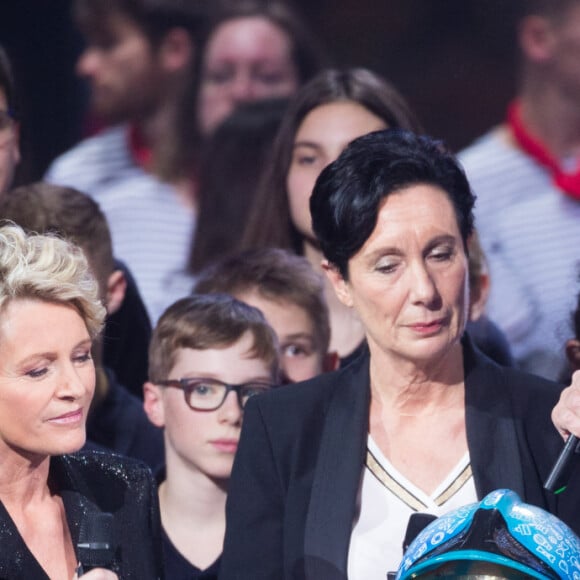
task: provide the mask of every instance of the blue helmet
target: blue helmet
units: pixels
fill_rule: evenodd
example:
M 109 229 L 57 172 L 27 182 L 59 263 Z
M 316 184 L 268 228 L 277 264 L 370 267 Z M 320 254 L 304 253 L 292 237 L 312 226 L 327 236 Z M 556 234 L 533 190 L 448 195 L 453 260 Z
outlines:
M 508 490 L 496 490 L 485 497 L 481 502 L 459 508 L 435 520 L 422 531 L 411 544 L 405 554 L 397 575 L 397 580 L 440 578 L 506 578 L 569 579 L 580 580 L 580 540 L 571 529 L 556 517 L 537 507 L 523 503 L 515 492 Z

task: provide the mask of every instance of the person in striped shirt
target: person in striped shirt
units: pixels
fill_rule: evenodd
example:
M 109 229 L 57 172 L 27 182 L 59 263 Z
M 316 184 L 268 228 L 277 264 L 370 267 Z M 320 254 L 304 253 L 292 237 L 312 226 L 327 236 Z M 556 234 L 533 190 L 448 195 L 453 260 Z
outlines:
M 487 307 L 488 316 L 497 322 L 507 337 L 517 364 L 525 370 L 553 379 L 560 377 L 567 364 L 562 346 L 567 338 L 569 313 L 573 308 L 573 296 L 569 289 L 575 287 L 580 265 L 580 120 L 580 3 L 576 0 L 529 0 L 523 2 L 518 24 L 518 38 L 521 55 L 520 85 L 516 97 L 509 107 L 505 121 L 464 150 L 459 156 L 476 196 L 476 224 L 490 268 L 491 293 Z

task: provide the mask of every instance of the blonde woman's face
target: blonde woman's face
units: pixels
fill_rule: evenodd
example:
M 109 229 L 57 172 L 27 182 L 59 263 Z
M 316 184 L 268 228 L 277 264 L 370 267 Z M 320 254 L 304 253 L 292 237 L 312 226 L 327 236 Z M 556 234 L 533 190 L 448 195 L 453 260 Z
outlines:
M 81 448 L 85 441 L 85 424 L 95 385 L 95 370 L 91 354 L 91 339 L 84 321 L 75 309 L 69 306 L 36 300 L 19 299 L 10 302 L 3 311 L 0 327 L 0 458 L 16 453 L 41 457 L 72 452 Z
M 306 116 L 298 129 L 295 138 L 290 166 L 287 178 L 287 189 L 292 222 L 301 234 L 307 238 L 313 238 L 309 202 L 317 177 L 326 166 L 335 160 L 351 141 L 370 132 L 387 128 L 383 120 L 358 103 L 351 101 L 338 101 L 317 107 Z

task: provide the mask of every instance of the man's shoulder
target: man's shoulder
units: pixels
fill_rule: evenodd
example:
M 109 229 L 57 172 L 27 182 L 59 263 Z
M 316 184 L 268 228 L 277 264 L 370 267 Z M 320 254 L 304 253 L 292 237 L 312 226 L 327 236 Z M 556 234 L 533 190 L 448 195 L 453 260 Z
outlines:
M 513 149 L 510 144 L 506 127 L 503 125 L 498 125 L 475 139 L 473 142 L 458 153 L 458 158 L 464 166 L 472 165 L 481 160 L 486 160 L 491 156 L 502 155 Z
M 476 209 L 477 220 L 483 220 L 482 225 L 487 228 L 487 218 L 529 199 L 542 194 L 546 189 L 550 189 L 550 178 L 545 169 L 515 145 L 506 126 L 502 125 L 491 130 L 458 154 L 458 158 L 464 169 L 470 184 L 477 198 Z
M 102 186 L 115 180 L 119 174 L 134 165 L 127 145 L 126 126 L 120 125 L 103 130 L 98 134 L 82 141 L 53 161 L 44 178 L 52 183 L 73 187 L 92 195 Z

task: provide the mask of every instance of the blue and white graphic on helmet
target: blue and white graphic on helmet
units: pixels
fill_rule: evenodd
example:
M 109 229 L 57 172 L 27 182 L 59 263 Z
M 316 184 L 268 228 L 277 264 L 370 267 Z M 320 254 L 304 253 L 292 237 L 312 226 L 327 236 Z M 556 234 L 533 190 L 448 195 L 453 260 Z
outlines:
M 515 492 L 503 489 L 488 494 L 482 501 L 459 508 L 437 519 L 420 532 L 405 554 L 397 575 L 397 580 L 407 580 L 449 562 L 471 561 L 486 562 L 505 567 L 534 578 L 555 578 L 580 580 L 580 540 L 569 527 L 556 517 L 542 509 L 522 502 Z

